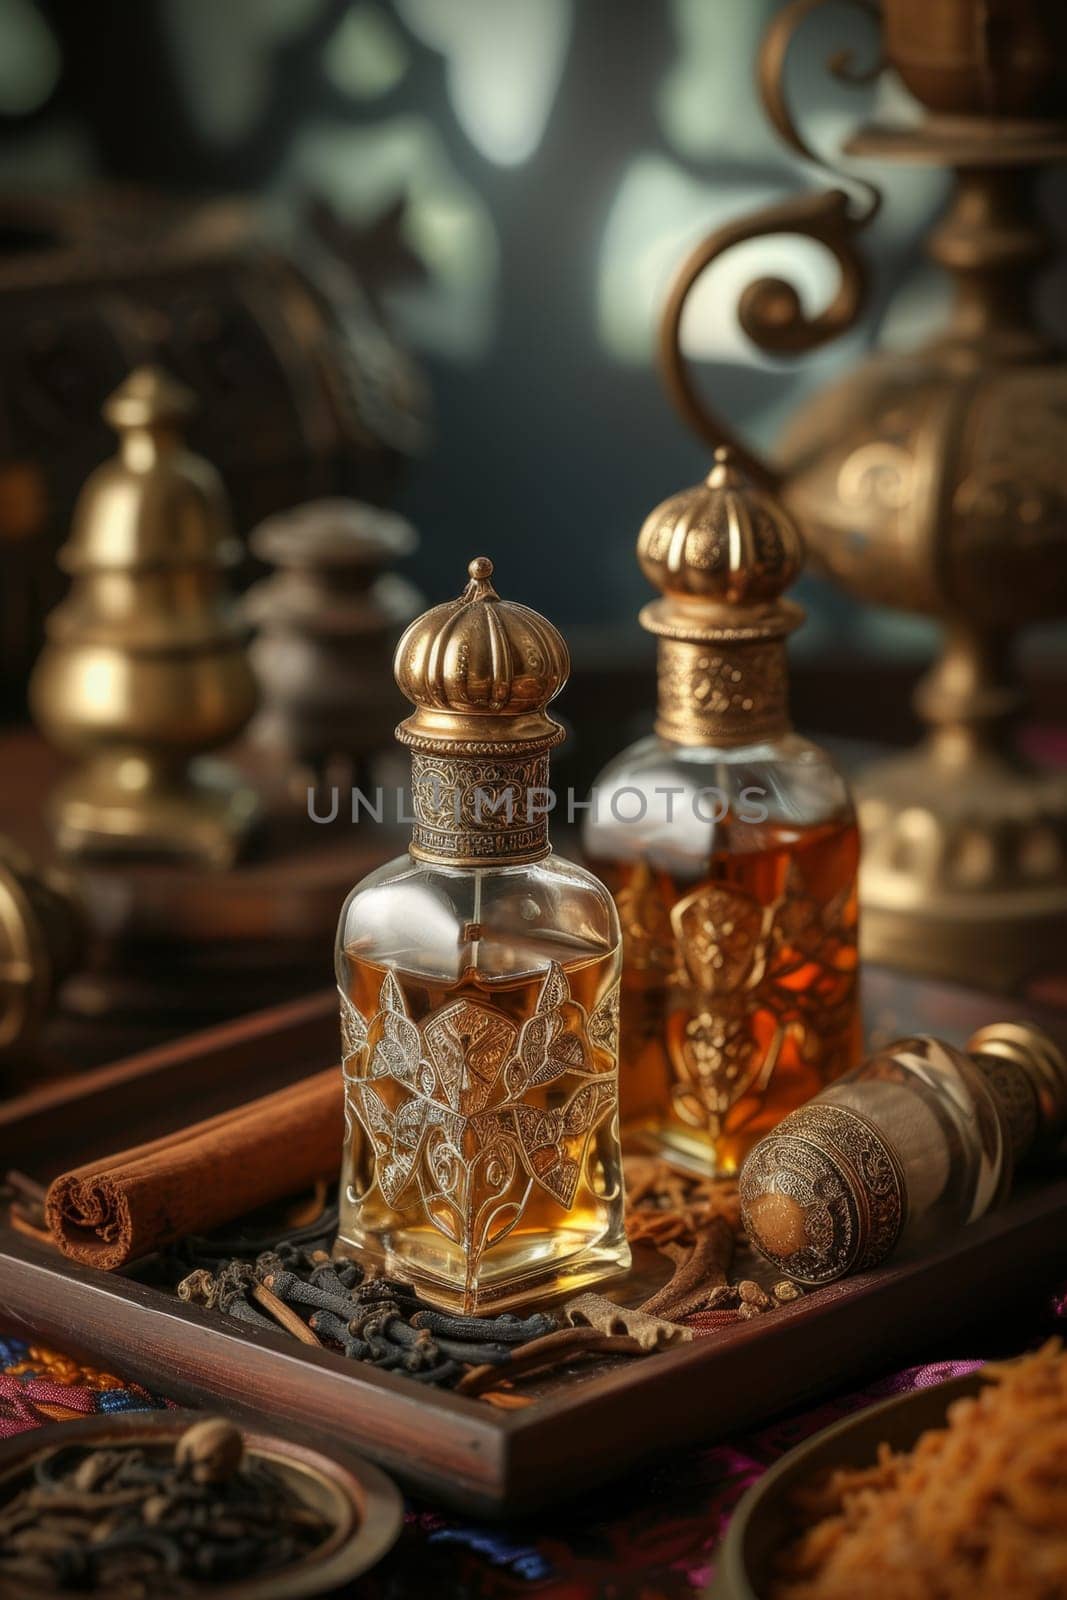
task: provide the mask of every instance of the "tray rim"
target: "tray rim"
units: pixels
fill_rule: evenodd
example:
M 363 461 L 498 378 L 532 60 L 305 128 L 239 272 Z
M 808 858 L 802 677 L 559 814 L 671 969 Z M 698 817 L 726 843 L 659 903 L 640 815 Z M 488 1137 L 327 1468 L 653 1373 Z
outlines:
M 340 1439 L 420 1491 L 485 1516 L 509 1515 L 591 1487 L 671 1445 L 695 1444 L 743 1427 L 871 1370 L 918 1343 L 912 1316 L 919 1294 L 935 1289 L 947 1314 L 936 1324 L 942 1331 L 983 1307 L 1008 1298 L 1053 1260 L 1060 1217 L 1067 1217 L 1067 1174 L 1026 1186 L 1003 1210 L 956 1233 L 938 1249 L 826 1287 L 772 1313 L 632 1362 L 614 1363 L 510 1413 L 448 1392 L 429 1392 L 409 1379 L 360 1367 L 338 1353 L 295 1344 L 283 1333 L 248 1328 L 214 1312 L 184 1304 L 164 1290 L 74 1264 L 54 1249 L 9 1229 L 0 1231 L 0 1282 L 9 1319 L 116 1367 L 147 1387 L 168 1390 L 185 1403 L 209 1404 L 276 1430 L 318 1440 L 338 1437 L 337 1407 L 357 1406 L 368 1434 Z M 762 1345 L 779 1360 L 768 1362 L 755 1403 L 741 1403 L 736 1381 Z M 822 1368 L 810 1381 L 798 1380 L 787 1358 L 793 1345 L 818 1350 Z M 165 1331 L 170 1364 L 146 1348 L 153 1329 Z M 284 1397 L 287 1380 L 311 1404 L 312 1416 Z M 261 1378 L 275 1389 L 269 1408 L 255 1387 Z M 178 1371 L 183 1343 L 189 1346 L 192 1375 Z M 656 1437 L 639 1425 L 641 1411 L 653 1419 Z M 596 1450 L 575 1450 L 575 1438 L 595 1440 Z M 707 1368 L 716 1397 L 698 1380 Z M 872 1337 L 860 1342 L 856 1328 L 869 1327 Z M 210 1380 L 213 1360 L 223 1375 Z

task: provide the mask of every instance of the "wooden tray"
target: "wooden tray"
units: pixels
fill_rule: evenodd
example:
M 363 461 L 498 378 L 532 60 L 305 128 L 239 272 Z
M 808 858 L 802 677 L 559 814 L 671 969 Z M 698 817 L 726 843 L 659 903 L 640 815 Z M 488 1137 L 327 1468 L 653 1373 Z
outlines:
M 0 1315 L 13 1326 L 187 1403 L 206 1404 L 303 1439 L 352 1447 L 440 1501 L 493 1516 L 517 1513 L 578 1493 L 662 1451 L 727 1434 L 924 1350 L 957 1327 L 1048 1284 L 1062 1268 L 1067 1176 L 1030 1184 L 1001 1212 L 953 1235 L 938 1251 L 827 1287 L 768 1315 L 637 1361 L 580 1364 L 536 1389 L 536 1403 L 513 1413 L 413 1383 L 185 1304 L 163 1291 L 70 1263 L 52 1249 L 7 1230 L 0 1232 Z M 327 1064 L 334 1049 L 333 998 L 321 997 L 219 1029 L 69 1083 L 69 1103 L 53 1085 L 47 1103 L 11 1105 L 0 1119 L 1 1157 L 45 1176 L 70 1159 L 147 1137 Z M 963 1038 L 974 1027 L 1018 1012 L 1003 1000 L 878 973 L 867 976 L 868 1017 L 880 1038 L 921 1029 Z M 1040 1018 L 1063 1034 L 1064 1018 Z

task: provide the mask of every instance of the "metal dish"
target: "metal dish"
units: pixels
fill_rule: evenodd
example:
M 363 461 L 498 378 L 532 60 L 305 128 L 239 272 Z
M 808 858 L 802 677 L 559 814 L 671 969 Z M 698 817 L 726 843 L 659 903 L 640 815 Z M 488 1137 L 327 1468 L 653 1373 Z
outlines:
M 708 1600 L 767 1600 L 775 1555 L 790 1531 L 789 1502 L 795 1489 L 829 1467 L 862 1467 L 874 1463 L 879 1445 L 884 1442 L 897 1452 L 911 1449 L 925 1430 L 944 1426 L 948 1406 L 958 1398 L 977 1394 L 983 1383 L 978 1372 L 899 1396 L 829 1426 L 788 1453 L 745 1494 L 734 1513 L 718 1559 L 715 1576 L 708 1592 Z
M 397 1488 L 379 1469 L 345 1452 L 330 1457 L 317 1449 L 241 1425 L 246 1456 L 265 1460 L 303 1502 L 320 1512 L 331 1525 L 332 1533 L 310 1556 L 288 1567 L 271 1570 L 238 1582 L 190 1588 L 191 1597 L 202 1593 L 206 1600 L 291 1600 L 334 1593 L 375 1565 L 397 1540 L 403 1522 L 403 1503 Z M 71 1446 L 105 1445 L 172 1448 L 180 1435 L 207 1414 L 188 1411 L 127 1413 L 77 1420 L 23 1433 L 0 1444 L 0 1505 L 16 1492 L 39 1459 Z M 0 1579 L 0 1596 L 10 1594 Z M 18 1591 L 30 1600 L 31 1590 Z

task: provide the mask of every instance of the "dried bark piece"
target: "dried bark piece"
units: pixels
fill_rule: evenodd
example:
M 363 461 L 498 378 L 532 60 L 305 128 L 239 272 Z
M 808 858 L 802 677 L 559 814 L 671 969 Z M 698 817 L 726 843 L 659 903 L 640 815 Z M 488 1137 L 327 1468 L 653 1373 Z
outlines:
M 640 1310 L 620 1306 L 600 1295 L 588 1292 L 566 1303 L 562 1308 L 561 1317 L 566 1325 L 574 1327 L 588 1326 L 606 1334 L 627 1335 L 636 1340 L 643 1351 L 660 1350 L 692 1339 L 691 1331 Z
M 653 1243 L 666 1238 L 692 1244 L 715 1216 L 724 1216 L 736 1233 L 740 1228 L 740 1204 L 736 1179 L 700 1176 L 664 1158 L 645 1155 L 627 1155 L 624 1160 L 627 1195 L 626 1232 L 631 1242 L 646 1240 Z
M 483 1400 L 501 1410 L 515 1410 L 524 1408 L 534 1403 L 533 1396 L 525 1395 L 509 1389 L 499 1388 L 485 1392 L 481 1397 Z
M 723 1217 L 717 1215 L 699 1235 L 691 1251 L 686 1253 L 677 1245 L 667 1246 L 665 1252 L 673 1257 L 678 1264 L 669 1282 L 642 1304 L 640 1309 L 651 1316 L 663 1316 L 675 1320 L 705 1307 L 713 1290 L 726 1283 L 735 1248 L 735 1233 Z

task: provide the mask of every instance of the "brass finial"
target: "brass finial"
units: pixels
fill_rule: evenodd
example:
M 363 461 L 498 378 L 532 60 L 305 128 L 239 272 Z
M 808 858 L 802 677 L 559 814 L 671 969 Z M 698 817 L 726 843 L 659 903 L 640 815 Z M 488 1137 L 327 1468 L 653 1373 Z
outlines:
M 493 598 L 499 598 L 492 589 L 490 581 L 494 570 L 492 560 L 487 557 L 477 557 L 470 562 L 468 568 L 468 574 L 473 583 L 481 586 L 481 596 L 486 599 L 491 592 Z
M 567 680 L 570 659 L 564 640 L 548 620 L 525 606 L 501 598 L 492 584 L 493 562 L 484 555 L 469 562 L 469 582 L 458 599 L 434 607 L 410 624 L 397 647 L 394 664 L 397 684 L 417 710 L 397 729 L 398 740 L 418 750 L 459 754 L 490 754 L 496 749 L 531 754 L 557 744 L 564 735 L 561 727 L 545 710 Z
M 48 617 L 46 642 L 31 683 L 31 703 L 44 732 L 83 763 L 53 796 L 57 841 L 65 851 L 92 854 L 122 849 L 153 855 L 194 857 L 216 865 L 231 862 L 256 808 L 254 798 L 225 768 L 205 768 L 193 759 L 237 736 L 255 708 L 255 687 L 245 650 L 245 630 L 230 605 L 223 573 L 239 554 L 221 481 L 211 465 L 185 448 L 178 427 L 194 406 L 188 392 L 158 368 L 137 369 L 108 400 L 104 413 L 120 434 L 119 452 L 92 472 L 81 493 L 60 562 L 73 578 L 70 594 Z
M 643 572 L 663 596 L 640 611 L 641 625 L 660 638 L 660 703 L 656 729 L 662 737 L 683 744 L 741 744 L 776 735 L 787 730 L 785 638 L 804 618 L 800 607 L 780 597 L 802 568 L 803 548 L 799 532 L 780 501 L 745 475 L 729 446 L 715 451 L 713 466 L 703 482 L 669 497 L 651 512 L 641 529 L 636 550 Z
M 104 404 L 102 414 L 111 427 L 120 433 L 128 429 L 174 426 L 185 422 L 196 412 L 196 399 L 192 393 L 163 369 L 155 366 L 146 365 L 134 370 Z

